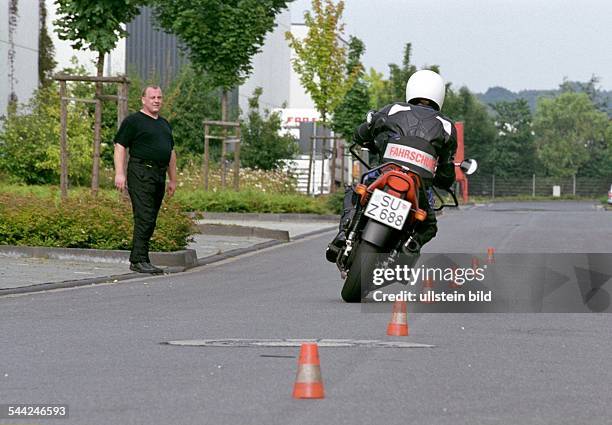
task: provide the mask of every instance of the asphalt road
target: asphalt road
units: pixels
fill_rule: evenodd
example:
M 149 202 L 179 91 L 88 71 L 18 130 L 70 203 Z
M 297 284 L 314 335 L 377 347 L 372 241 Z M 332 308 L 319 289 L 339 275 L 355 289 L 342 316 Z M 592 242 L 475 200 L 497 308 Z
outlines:
M 488 424 L 609 424 L 612 417 L 611 316 L 606 314 L 424 314 L 410 316 L 410 336 L 404 340 L 436 346 L 432 348 L 320 348 L 322 374 L 326 392 L 325 400 L 292 400 L 291 393 L 295 377 L 298 349 L 289 347 L 184 347 L 161 344 L 173 340 L 241 338 L 334 338 L 394 341 L 385 335 L 389 314 L 362 313 L 359 305 L 346 305 L 339 300 L 340 280 L 334 267 L 321 256 L 331 233 L 274 248 L 180 274 L 50 292 L 0 298 L 0 403 L 68 403 L 69 420 L 0 421 L 0 423 L 151 424 Z M 477 251 L 493 245 L 500 251 L 611 252 L 612 215 L 583 203 L 499 204 L 449 214 L 440 220 L 440 236 L 429 246 L 429 250 Z

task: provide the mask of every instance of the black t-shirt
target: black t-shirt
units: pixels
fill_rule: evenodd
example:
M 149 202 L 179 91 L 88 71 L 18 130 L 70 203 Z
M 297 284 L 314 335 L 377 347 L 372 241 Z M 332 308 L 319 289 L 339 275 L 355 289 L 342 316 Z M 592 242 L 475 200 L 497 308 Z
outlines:
M 156 119 L 139 111 L 130 115 L 122 122 L 115 138 L 115 143 L 118 143 L 125 147 L 130 149 L 130 156 L 142 159 L 155 161 L 166 164 L 169 163 L 174 144 L 171 127 L 167 120 L 161 117 Z

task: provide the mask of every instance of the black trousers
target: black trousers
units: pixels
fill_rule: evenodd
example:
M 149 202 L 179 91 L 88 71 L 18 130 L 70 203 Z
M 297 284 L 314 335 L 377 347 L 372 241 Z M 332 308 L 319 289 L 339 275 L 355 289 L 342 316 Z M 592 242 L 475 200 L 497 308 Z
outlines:
M 165 179 L 167 167 L 163 167 L 150 163 L 137 162 L 130 160 L 128 164 L 127 177 L 128 189 L 132 205 L 134 226 L 133 235 L 133 243 L 130 258 L 130 262 L 134 263 L 141 262 L 150 262 L 149 255 L 149 243 L 155 229 L 157 216 L 165 193 Z

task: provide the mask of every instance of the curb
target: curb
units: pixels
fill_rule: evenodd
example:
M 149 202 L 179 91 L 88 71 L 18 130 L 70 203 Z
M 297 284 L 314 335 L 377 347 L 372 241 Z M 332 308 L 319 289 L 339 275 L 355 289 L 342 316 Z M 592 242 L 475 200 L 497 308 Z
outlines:
M 118 250 L 86 249 L 74 248 L 39 247 L 25 246 L 0 245 L 0 254 L 6 256 L 19 258 L 28 257 L 63 260 L 81 260 L 108 263 L 122 263 L 129 264 L 130 251 Z M 151 259 L 160 265 L 164 266 L 179 267 L 191 267 L 197 263 L 197 255 L 195 250 L 190 249 L 171 252 L 150 252 Z
M 58 282 L 43 283 L 14 288 L 0 289 L 0 296 L 41 292 L 56 289 L 61 289 L 105 283 L 110 283 L 145 277 L 145 276 L 158 277 L 163 275 L 146 275 L 139 273 L 127 273 L 125 274 Z M 264 242 L 245 248 L 238 248 L 219 254 L 215 254 L 198 259 L 192 265 L 183 267 L 179 266 L 165 268 L 166 274 L 171 274 L 183 272 L 198 266 L 204 266 L 235 257 L 267 248 L 287 243 L 286 241 L 276 240 Z M 327 232 L 336 229 L 336 226 L 321 229 L 294 237 L 293 240 L 295 241 Z M 152 258 L 154 253 L 150 252 Z M 193 250 L 186 250 L 191 251 L 196 252 Z
M 300 214 L 302 213 L 239 213 L 231 212 L 225 213 L 203 212 L 200 213 L 192 212 L 187 214 L 193 218 L 211 219 L 216 220 L 223 219 L 227 220 L 272 221 L 294 221 L 338 221 L 341 215 Z
M 284 230 L 280 230 L 257 227 L 230 224 L 212 223 L 201 223 L 196 226 L 200 233 L 210 235 L 237 236 L 256 237 L 266 239 L 273 239 L 286 242 L 290 241 L 289 231 Z

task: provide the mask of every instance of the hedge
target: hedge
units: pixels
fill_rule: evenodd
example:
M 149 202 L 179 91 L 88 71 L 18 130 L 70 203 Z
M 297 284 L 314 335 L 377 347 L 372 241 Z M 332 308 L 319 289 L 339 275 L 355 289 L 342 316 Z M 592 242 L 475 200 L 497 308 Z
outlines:
M 128 200 L 114 194 L 101 192 L 96 198 L 86 194 L 71 194 L 69 198 L 63 202 L 52 196 L 45 196 L 23 193 L 0 193 L 0 244 L 15 245 L 130 250 L 133 227 L 131 206 Z M 150 247 L 151 251 L 174 251 L 183 249 L 187 246 L 193 223 L 181 210 L 177 203 L 164 201 L 157 222 L 156 230 L 152 238 Z
M 320 199 L 298 194 L 277 194 L 251 190 L 247 191 L 211 191 L 197 190 L 188 192 L 177 190 L 176 199 L 184 211 L 215 212 L 284 213 L 302 213 L 325 214 L 332 212 L 326 199 Z

